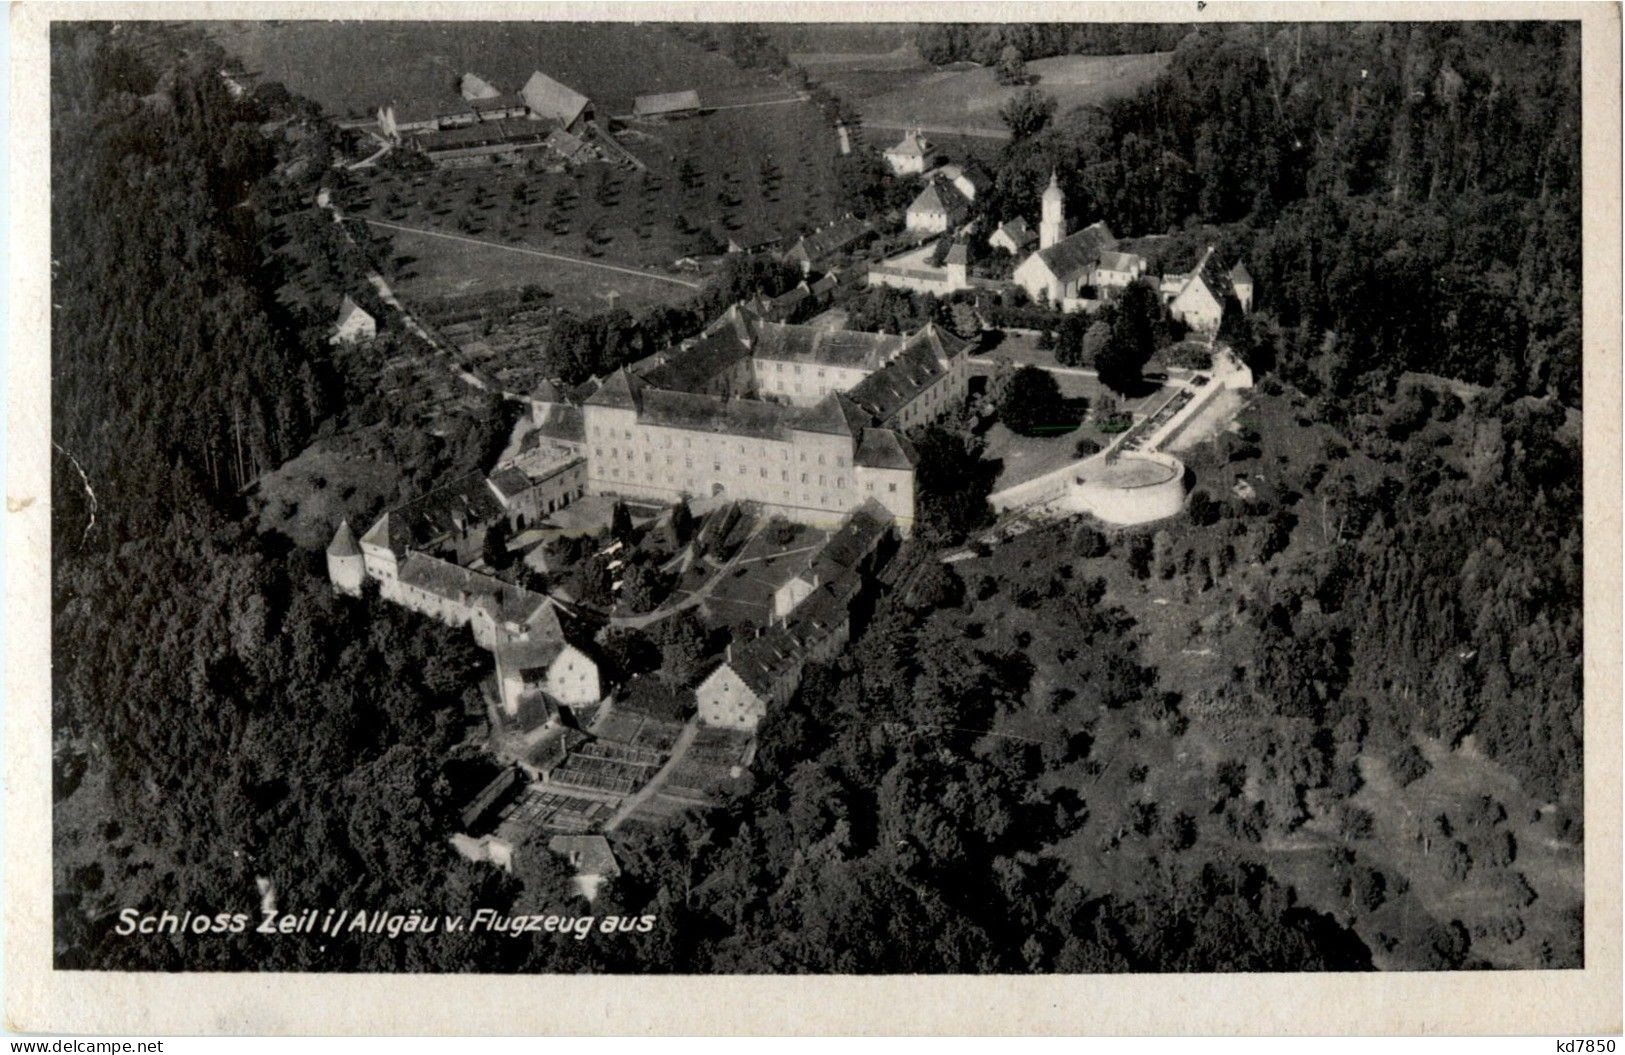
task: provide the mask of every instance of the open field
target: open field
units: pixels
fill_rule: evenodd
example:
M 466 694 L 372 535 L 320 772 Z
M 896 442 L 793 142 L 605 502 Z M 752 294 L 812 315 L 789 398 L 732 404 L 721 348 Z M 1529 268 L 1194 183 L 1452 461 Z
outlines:
M 998 109 L 1021 88 L 997 85 L 992 68 L 938 71 L 928 68 L 832 68 L 816 72 L 860 109 L 873 142 L 881 129 L 919 126 L 1005 133 Z M 1061 110 L 1102 104 L 1138 91 L 1160 74 L 1171 58 L 1171 52 L 1115 56 L 1062 56 L 1028 62 L 1028 70 L 1037 77 L 1036 88 L 1055 97 Z
M 410 301 L 418 298 L 484 292 L 538 285 L 553 296 L 551 303 L 587 314 L 610 307 L 610 294 L 616 295 L 618 305 L 633 311 L 659 304 L 678 303 L 693 297 L 693 288 L 662 281 L 656 276 L 642 276 L 514 250 L 505 246 L 394 228 L 389 230 L 398 258 L 408 258 L 394 283 L 401 296 Z
M 409 107 L 456 97 L 455 83 L 463 73 L 474 72 L 502 90 L 514 91 L 537 69 L 593 99 L 603 114 L 629 112 L 635 95 L 696 88 L 709 103 L 742 91 L 770 87 L 777 83 L 762 72 L 740 70 L 719 54 L 709 53 L 657 25 L 617 22 L 415 22 L 273 21 L 207 23 L 211 36 L 266 80 L 281 81 L 292 91 L 312 99 L 335 117 L 363 117 L 388 101 Z
M 620 134 L 621 141 L 650 168 L 641 174 L 600 163 L 556 172 L 521 164 L 408 173 L 384 168 L 359 172 L 364 197 L 355 211 L 364 218 L 632 267 L 670 268 L 677 259 L 717 251 L 730 237 L 753 238 L 760 232 L 784 238 L 838 216 L 833 136 L 812 104 L 799 102 L 719 111 L 674 123 L 641 123 Z M 477 284 L 504 281 L 494 269 L 511 265 L 521 277 L 506 280 L 511 286 L 537 282 L 558 296 L 566 295 L 530 262 L 482 253 Z M 466 264 L 463 248 L 414 239 L 410 250 L 399 235 L 426 274 Z M 647 298 L 639 290 L 649 285 L 634 278 L 622 295 Z M 605 289 L 607 280 L 595 284 L 592 296 Z M 671 300 L 669 288 L 658 299 Z

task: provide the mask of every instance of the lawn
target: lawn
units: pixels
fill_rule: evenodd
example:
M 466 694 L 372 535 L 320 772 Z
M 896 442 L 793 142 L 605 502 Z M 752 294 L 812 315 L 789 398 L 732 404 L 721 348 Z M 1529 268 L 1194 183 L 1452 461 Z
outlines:
M 881 127 L 912 127 L 1005 132 L 998 110 L 1020 88 L 997 85 L 992 69 L 936 70 L 926 69 L 832 69 L 824 76 L 836 89 L 848 95 L 861 110 L 866 125 L 878 130 L 869 137 L 875 141 Z M 1152 82 L 1167 66 L 1172 53 L 1111 56 L 1065 56 L 1035 60 L 1026 64 L 1038 90 L 1056 98 L 1060 110 L 1101 104 L 1134 93 Z
M 635 95 L 697 88 L 704 98 L 777 84 L 764 72 L 740 70 L 719 54 L 709 53 L 657 25 L 624 22 L 490 21 L 253 21 L 205 23 L 214 39 L 265 80 L 279 81 L 339 118 L 367 116 L 387 101 L 408 107 L 455 97 L 455 84 L 463 73 L 474 72 L 504 91 L 516 91 L 536 69 L 592 98 L 603 115 L 629 112 Z

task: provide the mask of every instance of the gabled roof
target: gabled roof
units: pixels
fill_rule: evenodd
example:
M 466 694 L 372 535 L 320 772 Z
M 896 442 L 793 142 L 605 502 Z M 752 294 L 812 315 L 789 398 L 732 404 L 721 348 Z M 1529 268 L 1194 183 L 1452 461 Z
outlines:
M 1226 297 L 1233 293 L 1229 276 L 1218 264 L 1214 246 L 1208 246 L 1194 269 L 1183 276 L 1184 280 L 1171 298 L 1176 300 L 1192 289 L 1199 281 L 1215 299 L 1222 304 Z
M 931 147 L 929 143 L 918 130 L 907 131 L 899 142 L 886 150 L 885 153 L 890 154 L 909 156 L 925 156 Z
M 585 146 L 584 140 L 562 129 L 553 129 L 547 136 L 544 142 L 545 146 L 559 154 L 567 160 L 577 155 Z
M 1103 220 L 1097 222 L 1035 254 L 1057 278 L 1066 281 L 1093 267 L 1102 252 L 1117 240 Z
M 871 423 L 869 418 L 850 397 L 841 393 L 830 393 L 812 406 L 800 410 L 791 424 L 792 428 L 805 432 L 837 435 L 854 436 Z
M 689 430 L 773 439 L 782 437 L 786 418 L 793 410 L 771 403 L 649 388 L 644 391 L 639 421 L 643 424 Z
M 941 360 L 945 361 L 957 357 L 965 352 L 973 342 L 941 327 L 932 320 L 907 338 L 906 345 L 925 344 Z
M 346 517 L 341 522 L 335 534 L 326 551 L 328 555 L 338 557 L 359 556 L 361 552 L 354 534 Z
M 918 463 L 918 455 L 910 443 L 891 429 L 881 428 L 864 428 L 854 458 L 855 464 L 869 468 L 900 470 L 911 469 Z
M 749 348 L 734 333 L 727 330 L 719 330 L 702 336 L 686 346 L 677 346 L 667 349 L 658 361 L 640 372 L 642 379 L 652 386 L 681 392 L 701 392 L 719 375 L 730 370 L 750 354 Z
M 549 605 L 544 614 L 538 614 L 528 639 L 500 643 L 495 650 L 495 657 L 499 667 L 505 671 L 518 674 L 525 681 L 545 681 L 547 670 L 567 646 L 555 611 Z
M 772 694 L 774 682 L 788 669 L 800 664 L 804 658 L 799 642 L 782 628 L 771 627 L 758 636 L 732 648 L 723 665 L 732 670 L 748 688 L 760 698 L 766 701 Z
M 1229 272 L 1229 277 L 1233 286 L 1253 285 L 1253 279 L 1243 262 L 1238 261 Z
M 869 233 L 871 228 L 868 222 L 850 216 L 846 216 L 800 238 L 783 254 L 785 259 L 816 263 L 825 256 L 842 251 Z
M 562 403 L 547 405 L 535 422 L 535 434 L 569 443 L 579 443 L 585 439 L 584 415 L 580 407 Z
M 956 243 L 950 247 L 944 262 L 949 265 L 968 265 L 968 248 L 962 243 Z
M 643 95 L 637 96 L 634 102 L 634 114 L 640 116 L 649 116 L 700 109 L 700 100 L 697 90 L 686 90 L 677 92 Z
M 497 470 L 488 479 L 488 484 L 500 500 L 505 502 L 510 501 L 531 488 L 533 484 L 529 476 L 520 469 L 511 466 Z
M 594 393 L 585 400 L 585 405 L 612 407 L 619 409 L 638 409 L 640 396 L 643 388 L 642 382 L 632 377 L 623 366 L 610 374 Z
M 969 202 L 961 192 L 950 183 L 940 179 L 932 179 L 908 207 L 908 212 L 945 212 L 951 219 L 962 215 L 969 209 Z
M 1024 218 L 1019 217 L 1012 220 L 1007 221 L 998 228 L 998 233 L 1003 233 L 1018 249 L 1026 246 L 1036 241 L 1038 236 L 1029 226 Z
M 342 328 L 356 316 L 360 316 L 372 322 L 372 316 L 358 305 L 349 295 L 344 295 L 337 313 L 337 325 Z
M 920 340 L 911 340 L 895 358 L 848 391 L 848 395 L 859 408 L 878 422 L 884 424 L 898 411 L 941 377 L 947 367 L 930 338 Z
M 566 128 L 574 124 L 589 104 L 588 98 L 539 71 L 535 71 L 519 93 L 535 116 L 556 121 Z

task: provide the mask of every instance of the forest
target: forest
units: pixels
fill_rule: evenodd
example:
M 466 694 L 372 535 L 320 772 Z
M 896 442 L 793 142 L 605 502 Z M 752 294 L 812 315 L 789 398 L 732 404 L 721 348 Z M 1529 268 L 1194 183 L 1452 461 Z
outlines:
M 1401 883 L 1359 854 L 1335 859 L 1349 911 L 1316 903 L 1258 849 L 1301 834 L 1322 799 L 1355 841 L 1369 838 L 1351 758 L 1369 756 L 1411 782 L 1428 768 L 1415 743 L 1474 744 L 1556 816 L 1555 838 L 1581 839 L 1581 582 L 1578 28 L 1551 24 L 920 28 L 919 45 L 934 62 L 1175 48 L 1169 71 L 1140 97 L 1055 117 L 990 162 L 994 213 L 1026 211 L 1053 169 L 1062 173 L 1075 223 L 1099 219 L 1172 255 L 1212 241 L 1258 280 L 1256 310 L 1224 333 L 1260 375 L 1261 400 L 1326 440 L 1307 458 L 1245 429 L 1208 452 L 1204 469 L 1268 469 L 1270 494 L 1249 504 L 1206 485 L 1176 524 L 1112 537 L 1080 528 L 1044 537 L 1044 556 L 965 576 L 936 558 L 984 525 L 991 472 L 978 437 L 957 426 L 920 431 L 920 529 L 866 627 L 766 722 L 745 784 L 720 808 L 617 838 L 622 870 L 591 911 L 661 917 L 655 932 L 600 943 L 451 935 L 420 943 L 359 936 L 326 945 L 212 935 L 130 942 L 110 933 L 118 907 L 171 905 L 253 913 L 266 878 L 285 907 L 367 902 L 442 912 L 584 910 L 559 859 L 528 853 L 512 874 L 460 860 L 444 839 L 479 777 L 481 653 L 461 635 L 377 601 L 333 596 L 317 557 L 252 528 L 243 493 L 319 436 L 382 419 L 404 434 L 415 427 L 324 339 L 325 315 L 282 298 L 284 258 L 307 262 L 341 286 L 356 270 L 332 224 L 280 223 L 331 166 L 331 127 L 271 87 L 234 101 L 216 76 L 222 58 L 184 29 L 59 25 L 52 42 L 53 316 L 53 692 L 57 965 L 65 968 L 755 972 L 1331 970 L 1489 965 L 1492 934 L 1440 917 L 1399 935 L 1369 921 Z M 599 374 L 685 333 L 742 295 L 786 290 L 798 276 L 761 261 L 734 260 L 694 309 L 562 319 L 537 354 L 567 381 Z M 1160 687 L 1145 623 L 1124 608 L 1127 579 L 1224 601 L 1228 675 L 1185 699 Z M 1189 774 L 1211 800 L 1199 811 L 1137 802 L 1119 825 L 1102 791 L 1108 729 L 1141 748 L 1187 730 L 1226 729 L 1232 757 Z M 1504 877 L 1521 903 L 1504 817 L 1488 806 L 1417 836 L 1449 848 L 1444 866 Z M 467 434 L 436 437 L 430 466 L 402 465 L 415 483 L 479 466 L 499 434 L 497 408 Z M 1073 870 L 1056 848 L 1095 837 L 1110 816 L 1110 848 L 1142 870 L 1133 885 Z M 887 291 L 851 301 L 857 320 L 901 329 L 954 312 Z M 759 33 L 715 38 L 739 62 L 780 62 Z M 1037 705 L 1060 736 L 986 735 Z M 1573 965 L 1578 938 L 1544 938 L 1534 964 Z M 1135 767 L 1137 788 L 1166 775 Z

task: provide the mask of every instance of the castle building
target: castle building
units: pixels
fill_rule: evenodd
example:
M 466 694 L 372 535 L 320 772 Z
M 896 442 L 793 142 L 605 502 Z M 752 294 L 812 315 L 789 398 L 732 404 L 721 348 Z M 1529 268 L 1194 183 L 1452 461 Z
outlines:
M 329 578 L 336 589 L 353 596 L 360 596 L 366 574 L 364 557 L 347 519 L 343 519 L 326 551 L 326 561 Z
M 915 452 L 902 433 L 936 418 L 964 401 L 969 380 L 968 343 L 931 324 L 908 337 L 838 331 L 755 320 L 736 310 L 699 340 L 614 372 L 583 404 L 588 492 L 668 503 L 683 497 L 723 496 L 755 502 L 770 512 L 813 524 L 832 524 L 869 499 L 879 502 L 906 532 L 913 525 Z

